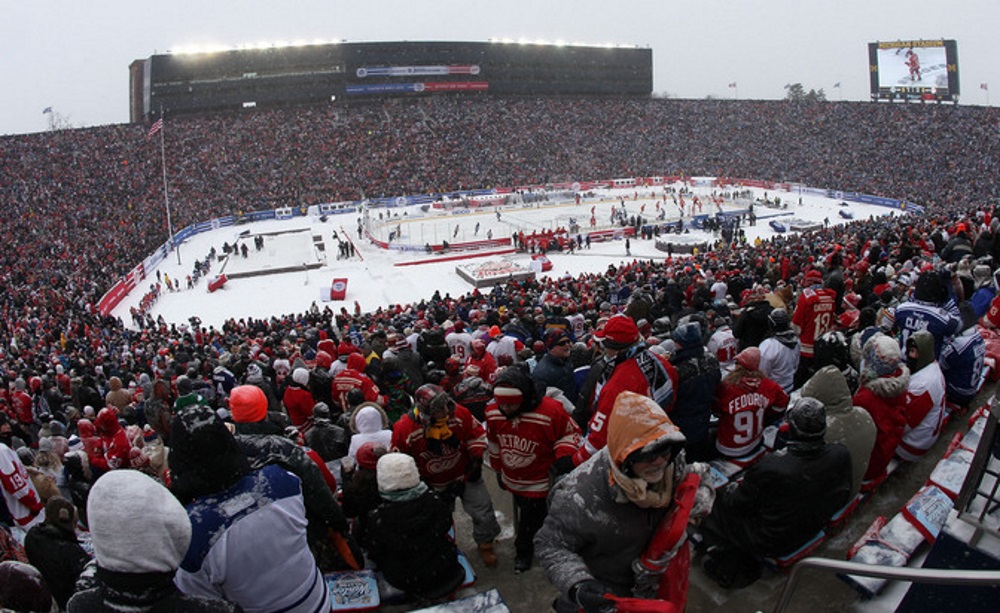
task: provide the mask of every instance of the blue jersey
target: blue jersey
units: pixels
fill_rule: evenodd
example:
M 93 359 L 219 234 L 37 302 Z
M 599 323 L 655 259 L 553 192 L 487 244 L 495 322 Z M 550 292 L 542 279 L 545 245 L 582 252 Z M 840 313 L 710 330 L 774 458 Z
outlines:
M 934 338 L 935 350 L 935 358 L 939 357 L 947 339 L 958 333 L 961 328 L 961 320 L 954 314 L 943 308 L 927 302 L 912 300 L 899 305 L 895 312 L 895 322 L 900 331 L 899 345 L 905 349 L 906 343 L 910 335 L 919 330 L 928 330 Z
M 963 400 L 971 400 L 977 393 L 981 383 L 986 352 L 986 344 L 979 332 L 977 327 L 973 326 L 954 338 L 942 350 L 939 362 L 945 376 L 948 396 Z

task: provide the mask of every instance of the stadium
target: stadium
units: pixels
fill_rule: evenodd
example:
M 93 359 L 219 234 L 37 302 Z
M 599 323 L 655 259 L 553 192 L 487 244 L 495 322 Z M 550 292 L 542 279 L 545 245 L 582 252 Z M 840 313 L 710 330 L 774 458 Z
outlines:
M 848 260 L 843 270 L 862 284 L 856 264 L 870 258 L 894 291 L 905 292 L 915 265 L 945 268 L 944 249 L 959 232 L 971 232 L 969 256 L 992 257 L 989 279 L 1000 263 L 1000 238 L 994 239 L 1000 159 L 995 153 L 1000 111 L 990 108 L 914 104 L 658 99 L 650 96 L 649 50 L 590 50 L 608 73 L 631 67 L 613 89 L 565 72 L 550 92 L 515 88 L 521 66 L 558 71 L 580 64 L 578 58 L 545 64 L 543 50 L 526 56 L 484 56 L 486 46 L 385 43 L 261 60 L 277 69 L 271 76 L 231 55 L 207 69 L 208 77 L 184 73 L 184 59 L 158 55 L 132 64 L 132 123 L 0 138 L 0 200 L 4 207 L 2 355 L 4 391 L 34 377 L 55 378 L 56 368 L 78 378 L 135 380 L 144 372 L 170 380 L 197 359 L 207 380 L 221 355 L 253 355 L 326 337 L 366 342 L 364 335 L 380 328 L 408 328 L 421 318 L 449 320 L 472 311 L 500 324 L 499 309 L 521 316 L 557 317 L 571 303 L 593 324 L 607 310 L 625 310 L 630 292 L 673 280 L 687 287 L 708 271 L 747 278 L 747 288 L 798 284 L 807 268 Z M 929 454 L 896 470 L 846 522 L 829 531 L 810 553 L 841 560 L 879 516 L 893 516 L 923 487 L 953 438 L 960 440 L 994 389 L 988 382 L 966 416 L 956 412 Z M 493 502 L 508 519 L 499 546 L 502 568 L 489 570 L 474 559 L 475 593 L 497 588 L 512 611 L 546 610 L 556 593 L 539 567 L 513 576 L 512 503 L 496 488 Z M 761 580 L 741 590 L 721 590 L 693 563 L 688 610 L 740 611 L 775 607 L 788 580 L 787 569 L 766 570 Z M 397 54 L 401 66 L 479 66 L 440 83 L 489 83 L 489 87 L 387 88 L 393 76 L 377 75 L 379 87 L 357 95 L 361 66 L 380 67 Z M 796 593 L 796 608 L 880 610 L 829 572 Z M 503 267 L 482 290 L 455 271 L 456 266 L 503 260 L 538 274 L 530 282 L 506 283 L 512 271 Z M 740 219 L 746 240 L 731 240 L 697 225 L 716 213 Z M 952 261 L 956 287 L 977 289 L 969 259 Z M 766 221 L 793 217 L 811 222 L 801 231 L 774 232 Z M 668 250 L 669 228 L 679 222 L 698 243 L 682 255 L 683 231 Z M 223 257 L 223 249 L 261 237 L 260 251 Z M 895 583 L 882 594 L 891 603 L 922 597 Z M 467 517 L 456 513 L 459 545 L 471 552 Z M 523 245 L 522 233 L 546 236 L 559 246 Z M 541 250 L 554 266 L 549 275 L 531 265 Z M 329 300 L 337 279 L 348 279 L 342 300 Z M 79 405 L 79 381 L 65 397 L 65 407 Z M 317 56 L 337 68 L 324 75 L 315 63 Z M 164 288 L 164 274 L 179 284 L 175 291 Z M 746 225 L 751 210 L 762 224 Z

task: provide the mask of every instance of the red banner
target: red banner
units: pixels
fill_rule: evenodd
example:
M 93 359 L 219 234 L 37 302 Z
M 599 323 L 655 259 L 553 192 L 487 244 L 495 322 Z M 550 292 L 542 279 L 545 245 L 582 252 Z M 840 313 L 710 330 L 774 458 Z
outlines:
M 346 298 L 346 294 L 348 279 L 346 278 L 334 278 L 332 284 L 330 291 L 330 296 L 331 300 L 343 300 Z

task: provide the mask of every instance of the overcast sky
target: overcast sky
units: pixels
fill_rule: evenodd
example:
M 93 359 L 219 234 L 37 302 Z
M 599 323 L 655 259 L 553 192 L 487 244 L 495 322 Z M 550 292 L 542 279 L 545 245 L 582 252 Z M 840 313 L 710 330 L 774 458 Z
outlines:
M 232 47 L 266 41 L 341 39 L 351 42 L 386 41 L 480 41 L 502 38 L 648 46 L 653 50 L 654 92 L 682 98 L 729 97 L 772 99 L 784 98 L 784 84 L 799 82 L 807 89 L 824 89 L 830 100 L 869 100 L 867 43 L 878 40 L 957 39 L 963 104 L 987 104 L 981 82 L 994 86 L 994 105 L 1000 102 L 1000 56 L 996 44 L 1000 7 L 998 0 L 618 0 L 285 0 L 171 0 L 156 3 L 119 0 L 0 0 L 0 134 L 38 132 L 48 128 L 47 106 L 75 127 L 128 122 L 128 66 L 131 61 L 191 45 L 220 45 Z

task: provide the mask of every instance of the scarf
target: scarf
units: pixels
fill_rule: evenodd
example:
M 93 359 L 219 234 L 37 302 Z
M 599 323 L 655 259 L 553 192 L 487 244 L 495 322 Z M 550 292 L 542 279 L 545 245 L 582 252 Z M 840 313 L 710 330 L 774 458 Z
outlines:
M 412 500 L 418 498 L 425 493 L 429 489 L 426 483 L 422 481 L 412 488 L 401 490 L 379 492 L 379 494 L 384 500 L 392 502 L 399 502 Z
M 613 462 L 611 462 L 610 471 L 611 480 L 619 488 L 620 494 L 624 494 L 625 498 L 641 508 L 665 508 L 673 502 L 673 472 L 675 467 L 672 462 L 665 468 L 663 477 L 659 482 L 651 484 L 643 479 L 629 477 Z

